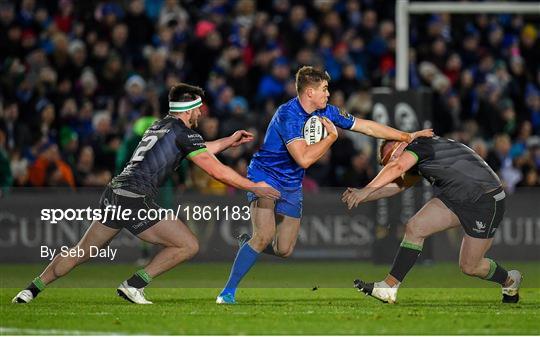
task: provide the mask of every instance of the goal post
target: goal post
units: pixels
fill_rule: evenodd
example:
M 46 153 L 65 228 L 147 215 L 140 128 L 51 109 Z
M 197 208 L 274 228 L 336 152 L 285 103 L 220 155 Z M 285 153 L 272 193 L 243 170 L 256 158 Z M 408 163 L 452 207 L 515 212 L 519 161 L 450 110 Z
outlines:
M 396 59 L 397 66 L 396 73 L 396 90 L 408 90 L 409 86 L 409 18 L 411 14 L 445 13 L 458 14 L 493 13 L 540 15 L 540 2 L 527 3 L 513 2 L 483 2 L 479 3 L 461 2 L 410 2 L 407 0 L 398 0 L 396 3 L 396 30 L 397 34 Z

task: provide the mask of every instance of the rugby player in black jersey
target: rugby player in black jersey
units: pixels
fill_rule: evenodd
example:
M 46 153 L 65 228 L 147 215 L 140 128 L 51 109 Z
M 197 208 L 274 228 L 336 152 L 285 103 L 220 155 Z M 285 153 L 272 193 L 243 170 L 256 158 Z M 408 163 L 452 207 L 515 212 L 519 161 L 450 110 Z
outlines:
M 232 135 L 215 141 L 205 142 L 201 136 L 191 129 L 197 126 L 204 93 L 202 89 L 181 82 L 169 91 L 169 112 L 167 116 L 156 122 L 147 130 L 124 170 L 110 182 L 101 196 L 100 203 L 102 215 L 112 206 L 130 209 L 135 216 L 142 209 L 160 209 L 154 199 L 163 180 L 175 170 L 183 159 L 187 158 L 214 178 L 228 185 L 251 192 L 262 198 L 276 199 L 280 196 L 279 192 L 263 182 L 255 183 L 239 175 L 232 169 L 220 162 L 214 155 L 230 147 L 235 147 L 253 140 L 253 135 L 243 130 L 239 130 Z M 100 247 L 106 245 L 124 228 L 144 241 L 164 246 L 147 265 L 119 285 L 116 292 L 126 300 L 139 304 L 152 304 L 144 297 L 144 288 L 157 276 L 194 256 L 198 250 L 198 240 L 187 226 L 170 213 L 165 218 L 156 220 L 140 219 L 132 221 L 102 218 L 103 222 L 94 221 L 76 246 L 84 252 L 81 257 L 74 257 L 57 255 L 44 271 L 13 299 L 13 303 L 27 303 L 34 299 L 48 284 L 65 275 L 76 266 L 88 260 L 91 246 Z
M 492 244 L 494 234 L 502 219 L 505 211 L 505 194 L 499 178 L 480 156 L 468 147 L 453 140 L 439 137 L 414 139 L 410 144 L 393 141 L 384 141 L 379 148 L 380 164 L 384 166 L 377 176 L 363 189 L 346 189 L 342 199 L 350 209 L 363 202 L 371 201 L 392 196 L 414 185 L 423 177 L 431 183 L 434 189 L 434 197 L 423 206 L 406 224 L 404 237 L 396 256 L 391 271 L 382 282 L 369 283 L 355 279 L 355 285 L 359 290 L 384 302 L 392 303 L 396 302 L 398 289 L 405 276 L 413 266 L 422 249 L 424 240 L 432 234 L 454 227 L 462 226 L 465 232 L 462 242 L 459 259 L 459 265 L 462 273 L 498 283 L 502 286 L 503 302 L 516 303 L 519 299 L 518 292 L 522 277 L 519 271 L 515 270 L 508 271 L 491 259 L 484 257 Z

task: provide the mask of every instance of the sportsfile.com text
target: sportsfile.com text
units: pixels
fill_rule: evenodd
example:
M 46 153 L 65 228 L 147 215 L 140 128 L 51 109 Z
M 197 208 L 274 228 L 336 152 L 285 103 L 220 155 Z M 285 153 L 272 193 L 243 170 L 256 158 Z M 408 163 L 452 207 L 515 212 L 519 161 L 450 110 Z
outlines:
M 46 208 L 41 210 L 40 217 L 42 221 L 48 221 L 53 224 L 63 221 L 72 221 L 76 220 L 80 221 L 84 220 L 105 222 L 109 220 L 120 220 L 124 221 L 131 220 L 135 221 L 150 220 L 149 221 L 176 218 L 182 216 L 188 221 L 192 220 L 196 221 L 203 220 L 232 220 L 234 221 L 250 219 L 250 210 L 248 206 L 212 206 L 208 205 L 202 206 L 197 205 L 193 206 L 178 205 L 176 209 L 167 209 L 163 208 L 157 209 L 140 209 L 135 212 L 131 209 L 125 208 L 121 206 L 109 205 L 102 209 L 89 207 L 81 209 L 77 209 L 69 208 L 65 209 L 55 208 Z

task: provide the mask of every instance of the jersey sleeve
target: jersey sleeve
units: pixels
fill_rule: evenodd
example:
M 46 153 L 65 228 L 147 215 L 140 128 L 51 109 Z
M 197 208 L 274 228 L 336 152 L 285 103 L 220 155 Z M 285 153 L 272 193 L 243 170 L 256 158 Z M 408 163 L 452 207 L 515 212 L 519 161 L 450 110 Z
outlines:
M 303 131 L 304 121 L 299 118 L 291 111 L 280 111 L 280 115 L 278 117 L 276 127 L 277 125 L 277 132 L 285 144 L 287 145 L 293 141 L 304 138 Z
M 181 132 L 177 132 L 176 137 L 176 145 L 188 159 L 193 157 L 199 154 L 208 151 L 204 140 L 202 136 L 196 132 L 190 129 L 186 129 Z
M 426 160 L 433 158 L 434 154 L 433 147 L 427 142 L 428 138 L 417 138 L 408 145 L 405 150 L 414 155 L 417 159 L 418 163 L 420 163 Z
M 337 108 L 337 107 L 332 105 L 328 105 L 326 113 L 323 115 L 328 118 L 338 127 L 345 129 L 350 129 L 354 126 L 355 120 L 354 116 L 342 109 Z

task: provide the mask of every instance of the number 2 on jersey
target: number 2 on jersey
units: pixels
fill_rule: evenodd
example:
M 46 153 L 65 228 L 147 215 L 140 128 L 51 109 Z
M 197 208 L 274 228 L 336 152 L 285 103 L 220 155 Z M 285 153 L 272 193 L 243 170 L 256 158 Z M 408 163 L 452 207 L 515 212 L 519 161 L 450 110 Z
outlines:
M 158 139 L 158 137 L 154 135 L 150 135 L 148 136 L 143 138 L 139 144 L 131 160 L 133 162 L 142 161 L 144 158 L 145 153 L 149 150 L 154 146 Z

